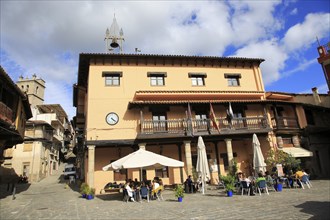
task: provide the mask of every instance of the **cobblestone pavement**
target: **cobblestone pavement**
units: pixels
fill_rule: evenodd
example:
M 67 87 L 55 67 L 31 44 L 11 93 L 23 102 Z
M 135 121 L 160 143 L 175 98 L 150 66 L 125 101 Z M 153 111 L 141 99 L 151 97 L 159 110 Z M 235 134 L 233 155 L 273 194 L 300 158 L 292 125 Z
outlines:
M 329 197 L 330 185 L 330 180 L 316 180 L 312 181 L 313 187 L 310 189 L 288 189 L 284 188 L 282 192 L 275 192 L 271 191 L 269 197 L 265 194 L 253 196 L 247 196 L 235 195 L 231 198 L 226 197 L 223 190 L 213 189 L 208 189 L 204 195 L 199 193 L 193 194 L 186 194 L 182 203 L 177 202 L 172 190 L 165 190 L 163 197 L 165 201 L 135 202 L 123 202 L 121 194 L 106 194 L 100 195 L 92 200 L 82 199 L 75 185 L 70 188 L 65 188 L 65 184 L 57 174 L 47 178 L 38 183 L 31 184 L 27 190 L 19 192 L 23 184 L 18 186 L 18 193 L 13 201 L 12 196 L 0 197 L 0 220 L 13 219 L 128 219 L 252 219 L 329 219 L 330 213 L 330 201 Z M 2 186 L 2 193 L 6 187 Z

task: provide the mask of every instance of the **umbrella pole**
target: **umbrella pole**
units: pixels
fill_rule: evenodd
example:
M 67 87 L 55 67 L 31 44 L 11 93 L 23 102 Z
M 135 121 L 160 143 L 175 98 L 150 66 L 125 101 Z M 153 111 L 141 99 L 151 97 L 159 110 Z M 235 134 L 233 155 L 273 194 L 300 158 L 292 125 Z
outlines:
M 142 175 L 143 177 L 142 166 L 140 169 L 140 182 L 142 182 Z
M 202 193 L 204 196 L 205 190 L 205 177 L 203 174 L 202 179 Z

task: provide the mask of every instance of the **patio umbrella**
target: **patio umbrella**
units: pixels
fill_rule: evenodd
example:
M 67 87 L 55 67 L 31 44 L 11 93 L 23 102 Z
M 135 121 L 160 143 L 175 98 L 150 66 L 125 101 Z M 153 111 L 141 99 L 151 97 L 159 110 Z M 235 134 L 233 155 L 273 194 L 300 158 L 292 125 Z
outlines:
M 266 164 L 265 164 L 263 155 L 260 147 L 260 143 L 258 139 L 256 134 L 253 134 L 253 139 L 252 143 L 253 147 L 253 169 L 254 169 L 256 173 L 261 171 L 264 172 L 266 171 Z
M 144 149 L 140 149 L 130 154 L 107 165 L 102 168 L 105 171 L 111 169 L 115 170 L 133 168 L 141 168 L 141 176 L 142 176 L 142 168 L 162 168 L 163 166 L 176 167 L 182 167 L 184 166 L 184 162 L 180 161 L 164 156 L 148 151 Z M 141 181 L 142 181 L 142 177 L 141 177 Z
M 209 169 L 208 162 L 207 158 L 205 145 L 201 136 L 200 135 L 198 139 L 197 150 L 197 159 L 196 170 L 201 177 L 202 183 L 202 192 L 204 195 L 205 187 L 205 182 L 209 180 L 210 178 L 210 174 Z

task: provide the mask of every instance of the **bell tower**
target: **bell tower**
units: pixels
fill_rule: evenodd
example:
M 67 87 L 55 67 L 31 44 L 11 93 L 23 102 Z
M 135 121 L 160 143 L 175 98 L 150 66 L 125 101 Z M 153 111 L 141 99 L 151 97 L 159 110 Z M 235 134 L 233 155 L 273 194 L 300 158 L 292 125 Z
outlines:
M 29 104 L 30 102 L 31 106 L 42 105 L 44 101 L 45 83 L 44 79 L 38 78 L 37 77 L 34 73 L 31 79 L 27 78 L 24 79 L 22 76 L 20 76 L 18 82 L 16 82 L 17 86 L 24 92 L 28 95 L 29 100 Z
M 111 53 L 117 52 L 122 53 L 123 51 L 123 46 L 124 36 L 122 28 L 120 30 L 117 23 L 115 15 L 109 31 L 109 28 L 106 29 L 105 39 L 104 39 L 106 42 L 106 52 L 108 53 L 113 52 Z
M 318 51 L 319 55 L 318 60 L 319 63 L 322 67 L 322 71 L 323 69 L 324 74 L 328 87 L 328 94 L 330 94 L 330 42 L 326 43 L 328 44 L 322 45 L 319 44 Z

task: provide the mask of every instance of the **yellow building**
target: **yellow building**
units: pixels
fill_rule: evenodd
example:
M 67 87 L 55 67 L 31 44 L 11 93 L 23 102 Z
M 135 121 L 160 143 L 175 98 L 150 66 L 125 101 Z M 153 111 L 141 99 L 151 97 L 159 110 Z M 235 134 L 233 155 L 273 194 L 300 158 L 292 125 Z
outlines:
M 0 67 L 0 164 L 3 164 L 0 168 L 0 182 L 9 180 L 8 176 L 13 176 L 16 174 L 12 169 L 11 163 L 5 163 L 6 159 L 12 157 L 13 151 L 13 146 L 17 144 L 22 143 L 24 139 L 25 127 L 27 120 L 32 117 L 29 101 L 26 95 L 19 89 L 1 66 Z
M 21 141 L 16 143 L 15 147 L 6 150 L 4 154 L 4 167 L 13 171 L 17 176 L 22 175 L 28 177 L 28 182 L 37 182 L 53 174 L 53 172 L 59 169 L 60 155 L 62 152 L 62 159 L 64 154 L 68 152 L 71 139 L 71 134 L 72 130 L 66 113 L 60 104 L 44 104 L 45 81 L 34 74 L 31 78 L 25 77 L 27 78 L 20 77 L 15 88 L 21 93 L 27 95 L 31 105 L 31 110 L 29 105 L 27 106 L 31 115 L 26 123 L 25 131 L 21 137 Z M 10 136 L 7 136 L 8 140 L 10 140 Z
M 160 170 L 142 170 L 143 178 L 149 180 L 156 176 L 162 178 L 165 184 L 182 183 L 188 175 L 192 174 L 197 161 L 197 151 L 196 146 L 198 136 L 202 136 L 206 145 L 213 183 L 228 171 L 230 161 L 235 157 L 239 169 L 247 173 L 252 173 L 252 134 L 257 133 L 265 157 L 270 148 L 276 145 L 276 134 L 273 127 L 277 127 L 275 131 L 281 131 L 284 125 L 282 121 L 291 119 L 289 129 L 299 130 L 298 120 L 294 105 L 282 100 L 267 99 L 259 66 L 264 59 L 212 57 L 128 54 L 80 54 L 79 63 L 78 82 L 74 87 L 74 106 L 78 108 L 74 122 L 76 129 L 81 131 L 84 143 L 88 150 L 81 162 L 81 167 L 86 170 L 81 175 L 86 175 L 86 181 L 99 192 L 106 183 L 115 181 L 119 182 L 140 177 L 139 169 L 134 169 L 115 171 L 102 171 L 102 167 L 134 151 L 142 146 L 148 150 L 185 162 L 185 168 L 164 168 Z M 234 117 L 230 123 L 227 116 L 230 104 Z M 209 118 L 212 107 L 216 118 L 215 123 Z

